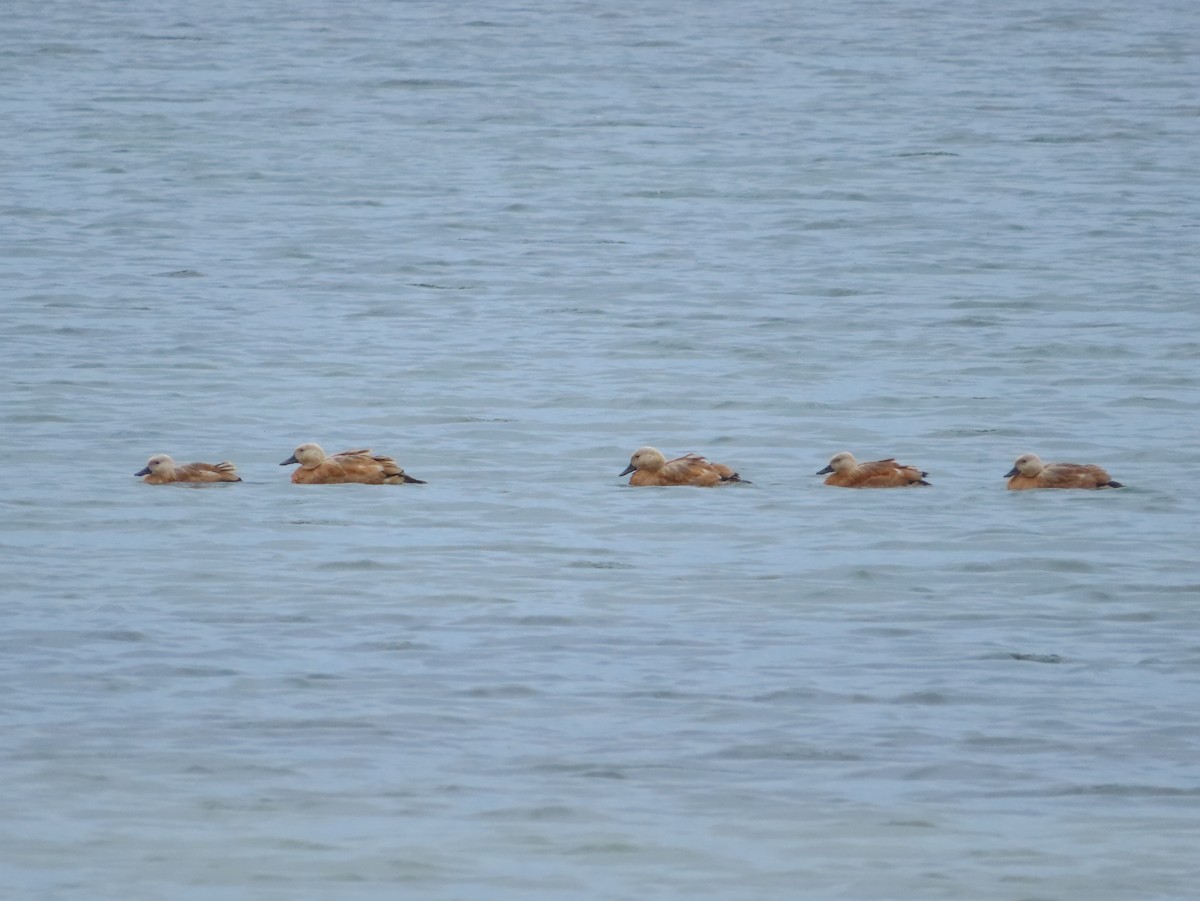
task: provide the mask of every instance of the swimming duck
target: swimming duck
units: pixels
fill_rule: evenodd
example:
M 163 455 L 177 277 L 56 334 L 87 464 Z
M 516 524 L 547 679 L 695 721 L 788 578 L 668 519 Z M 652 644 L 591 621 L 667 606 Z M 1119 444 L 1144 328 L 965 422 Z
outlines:
M 318 444 L 306 443 L 297 447 L 292 456 L 278 465 L 282 466 L 299 464 L 299 468 L 292 473 L 291 482 L 298 484 L 336 484 L 351 483 L 374 484 L 399 484 L 408 483 L 425 484 L 425 482 L 407 475 L 392 457 L 372 455 L 370 448 L 341 452 L 328 457 Z
M 916 467 L 899 464 L 892 458 L 859 464 L 850 452 L 844 451 L 834 455 L 827 466 L 815 474 L 819 475 L 830 474 L 825 480 L 825 485 L 853 488 L 876 488 L 903 487 L 911 485 L 930 485 L 924 479 L 927 474 Z
M 646 446 L 635 451 L 627 468 L 618 475 L 622 476 L 632 473 L 629 484 L 633 486 L 653 486 L 686 485 L 708 487 L 726 483 L 743 481 L 739 475 L 726 465 L 712 463 L 702 456 L 692 453 L 668 461 L 657 448 Z
M 1026 453 L 1016 459 L 1013 468 L 1004 475 L 1009 479 L 1007 486 L 1008 490 L 1050 489 L 1065 489 L 1069 488 L 1086 489 L 1114 488 L 1125 487 L 1120 483 L 1112 480 L 1108 473 L 1099 466 L 1091 464 L 1056 463 L 1044 464 L 1036 454 Z
M 214 464 L 195 462 L 181 465 L 175 463 L 169 455 L 159 454 L 151 457 L 143 469 L 133 475 L 144 476 L 143 481 L 148 484 L 164 484 L 178 482 L 242 482 L 233 463 L 225 461 Z

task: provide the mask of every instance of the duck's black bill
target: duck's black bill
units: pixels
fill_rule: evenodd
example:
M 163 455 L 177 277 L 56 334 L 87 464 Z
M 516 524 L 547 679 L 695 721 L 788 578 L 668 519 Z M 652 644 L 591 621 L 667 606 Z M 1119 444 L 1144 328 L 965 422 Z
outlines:
M 296 464 L 299 462 L 294 454 L 287 459 L 279 464 L 281 466 Z

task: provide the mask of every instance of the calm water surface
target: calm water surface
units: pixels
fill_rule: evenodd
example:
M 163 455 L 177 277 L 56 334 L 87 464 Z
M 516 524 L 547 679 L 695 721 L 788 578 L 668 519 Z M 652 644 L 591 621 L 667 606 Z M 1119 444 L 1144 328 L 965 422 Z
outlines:
M 19 899 L 1189 898 L 1200 875 L 1200 567 L 1197 563 L 1200 318 L 1197 289 L 1200 8 L 1183 0 L 1146 3 L 523 3 L 14 3 L 0 35 L 0 186 L 0 432 L 11 471 L 0 496 L 1 886 Z M 299 488 L 278 464 L 302 441 L 394 454 L 425 486 Z M 751 483 L 717 490 L 629 490 L 616 475 L 644 443 L 733 463 Z M 1007 494 L 1001 475 L 1028 450 L 1048 458 L 1104 464 L 1126 491 Z M 861 493 L 825 488 L 813 474 L 840 449 L 922 465 L 933 488 Z M 132 477 L 151 454 L 238 463 L 243 484 L 149 488 Z

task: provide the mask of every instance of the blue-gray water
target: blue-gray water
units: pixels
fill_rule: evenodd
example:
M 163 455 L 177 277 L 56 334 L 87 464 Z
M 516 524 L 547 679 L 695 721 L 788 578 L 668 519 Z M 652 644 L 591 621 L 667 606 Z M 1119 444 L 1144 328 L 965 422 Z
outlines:
M 0 34 L 0 348 L 3 352 L 0 616 L 0 894 L 17 899 L 932 899 L 1187 898 L 1200 878 L 1200 567 L 1198 560 L 1200 11 L 1193 2 L 611 2 L 12 2 Z M 293 487 L 280 463 L 302 441 L 392 454 L 427 486 Z M 616 475 L 645 443 L 733 463 L 752 484 L 716 489 L 631 490 Z M 1106 466 L 1125 491 L 1006 493 L 1001 476 L 1020 452 Z M 813 473 L 840 449 L 922 465 L 933 488 L 869 493 L 825 488 Z M 239 464 L 244 484 L 151 488 L 132 477 L 152 453 Z

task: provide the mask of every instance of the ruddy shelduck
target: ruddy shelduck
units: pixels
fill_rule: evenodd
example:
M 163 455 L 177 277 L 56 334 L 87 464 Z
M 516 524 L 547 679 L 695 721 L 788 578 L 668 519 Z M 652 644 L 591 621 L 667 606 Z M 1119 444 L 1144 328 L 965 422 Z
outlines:
M 372 455 L 370 449 L 351 450 L 328 456 L 318 444 L 306 443 L 297 447 L 292 456 L 278 465 L 282 466 L 299 464 L 299 468 L 292 473 L 291 482 L 298 484 L 341 484 L 350 483 L 373 484 L 402 484 L 406 483 L 425 484 L 425 482 L 407 475 L 392 457 Z
M 892 458 L 859 464 L 850 452 L 844 451 L 834 455 L 827 466 L 815 474 L 820 475 L 830 474 L 825 480 L 824 485 L 853 488 L 877 488 L 904 487 L 912 485 L 930 485 L 923 478 L 929 474 L 915 467 L 899 464 Z
M 708 487 L 726 483 L 743 481 L 738 474 L 728 466 L 711 462 L 702 456 L 692 453 L 668 461 L 660 451 L 653 447 L 646 446 L 638 449 L 631 457 L 629 465 L 619 476 L 633 473 L 628 483 L 633 486 L 661 486 L 686 485 Z
M 151 457 L 143 469 L 133 475 L 144 476 L 143 482 L 150 484 L 221 482 L 242 482 L 233 463 L 225 461 L 214 464 L 195 462 L 180 465 L 175 463 L 169 455 L 159 454 Z
M 1006 487 L 1010 490 L 1048 489 L 1095 489 L 1125 487 L 1120 483 L 1112 480 L 1108 473 L 1099 466 L 1091 464 L 1056 463 L 1044 464 L 1036 454 L 1027 453 L 1017 458 L 1012 469 L 1004 475 L 1009 479 Z

